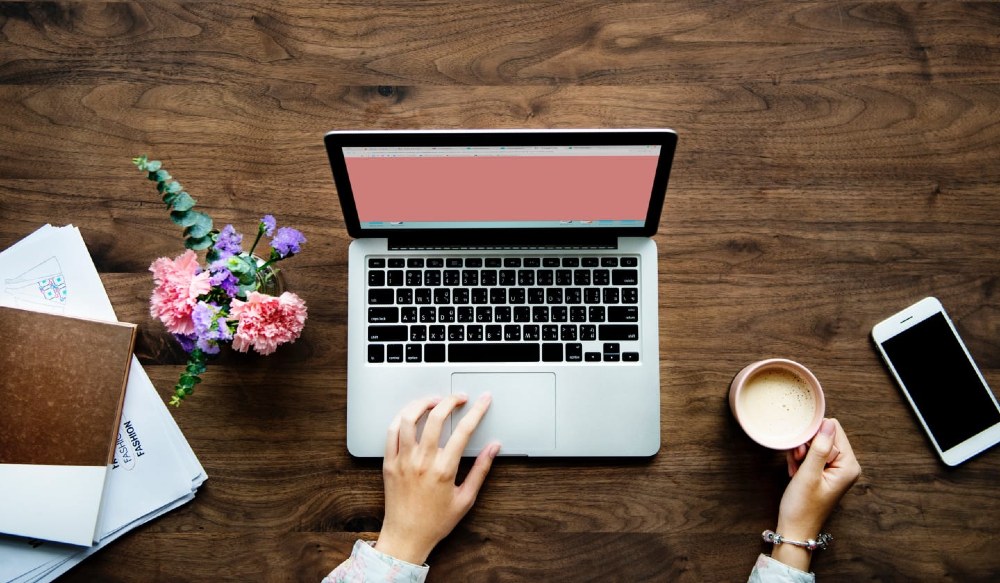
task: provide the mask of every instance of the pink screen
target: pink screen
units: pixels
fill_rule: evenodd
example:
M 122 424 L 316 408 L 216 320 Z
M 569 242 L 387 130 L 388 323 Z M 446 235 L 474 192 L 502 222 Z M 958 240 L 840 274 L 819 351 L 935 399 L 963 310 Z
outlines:
M 409 222 L 432 221 L 462 221 L 645 220 L 658 157 L 645 155 L 605 156 L 571 156 L 525 156 L 369 157 L 346 157 L 346 161 L 360 221 L 400 221 Z

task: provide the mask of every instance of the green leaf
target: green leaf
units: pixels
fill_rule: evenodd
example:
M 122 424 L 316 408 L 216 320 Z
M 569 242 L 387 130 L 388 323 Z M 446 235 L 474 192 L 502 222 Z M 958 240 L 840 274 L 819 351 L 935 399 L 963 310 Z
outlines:
M 166 204 L 168 208 L 172 207 L 174 202 L 179 195 L 180 194 L 168 193 L 163 196 L 162 200 Z
M 202 237 L 192 238 L 186 238 L 184 245 L 185 247 L 196 251 L 204 249 L 213 244 L 211 237 L 207 236 Z
M 145 171 L 147 166 L 147 157 L 143 154 L 132 159 L 132 163 L 135 165 L 141 170 Z
M 161 168 L 162 164 L 161 162 L 157 160 L 146 162 L 145 169 L 150 172 L 156 172 Z
M 189 210 L 195 206 L 196 202 L 186 191 L 179 192 L 171 203 L 170 203 L 175 211 L 185 211 Z
M 165 170 L 159 170 L 154 172 L 149 172 L 148 177 L 151 180 L 159 182 L 166 182 L 172 178 L 170 174 Z
M 199 222 L 186 228 L 183 234 L 186 238 L 197 239 L 205 238 L 209 234 L 209 230 L 204 224 Z M 207 237 L 210 241 L 210 243 L 214 243 L 211 237 Z
M 173 193 L 177 193 L 183 190 L 182 186 L 178 181 L 173 181 L 166 184 L 165 189 L 168 192 Z
M 198 222 L 197 214 L 201 214 L 196 211 L 171 211 L 170 216 L 171 220 L 176 224 L 182 227 L 188 227 Z

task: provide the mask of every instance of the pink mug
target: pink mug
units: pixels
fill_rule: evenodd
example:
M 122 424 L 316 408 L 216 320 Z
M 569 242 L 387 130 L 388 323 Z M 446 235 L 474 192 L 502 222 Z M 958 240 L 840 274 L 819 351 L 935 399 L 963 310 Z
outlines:
M 817 433 L 825 415 L 825 400 L 822 388 L 816 377 L 803 365 L 787 359 L 773 358 L 751 363 L 742 369 L 732 381 L 729 394 L 730 407 L 735 417 L 749 437 L 761 445 L 775 450 L 789 450 L 807 442 Z

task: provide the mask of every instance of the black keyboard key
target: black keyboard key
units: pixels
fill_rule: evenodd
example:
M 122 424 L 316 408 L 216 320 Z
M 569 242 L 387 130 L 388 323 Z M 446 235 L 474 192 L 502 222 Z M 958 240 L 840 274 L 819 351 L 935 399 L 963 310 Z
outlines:
M 621 265 L 624 267 L 636 267 L 638 264 L 638 257 L 625 257 L 621 259 Z
M 491 306 L 480 306 L 476 308 L 476 322 L 481 323 L 487 323 L 493 321 L 493 310 Z
M 460 258 L 446 258 L 446 267 L 451 268 L 461 268 L 463 265 L 463 260 Z
M 524 304 L 526 300 L 526 293 L 524 288 L 513 288 L 508 291 L 508 303 L 513 304 Z
M 422 348 L 420 344 L 407 344 L 406 347 L 406 362 L 411 363 L 417 363 L 421 362 L 422 358 Z
M 461 325 L 449 325 L 448 328 L 448 340 L 452 342 L 460 342 L 465 340 L 465 327 Z
M 448 360 L 453 363 L 462 362 L 540 362 L 540 345 L 536 343 L 458 343 L 448 345 Z
M 469 304 L 469 289 L 465 288 L 457 288 L 453 290 L 452 296 L 452 300 L 454 304 Z
M 461 284 L 461 271 L 453 269 L 443 271 L 443 285 L 455 287 Z
M 546 302 L 550 304 L 559 304 L 563 303 L 563 290 L 560 288 L 547 288 L 546 295 Z
M 590 306 L 588 316 L 589 321 L 594 322 L 604 322 L 606 319 L 606 315 L 605 306 Z
M 406 304 L 413 304 L 413 290 L 409 288 L 400 288 L 396 290 L 396 303 L 401 305 Z
M 485 333 L 485 340 L 492 342 L 493 341 L 498 341 L 502 340 L 502 326 L 498 325 L 484 325 Z
M 568 306 L 557 305 L 550 308 L 550 321 L 555 322 L 564 322 L 568 321 Z
M 407 270 L 405 273 L 405 285 L 413 287 L 422 285 L 422 272 L 418 270 Z
M 605 343 L 603 346 L 603 353 L 620 353 L 620 343 Z
M 521 341 L 521 327 L 516 324 L 508 324 L 503 327 L 503 336 L 505 341 Z
M 407 267 L 412 268 L 424 268 L 424 258 L 409 258 L 407 261 Z
M 432 291 L 428 288 L 419 288 L 414 291 L 414 303 L 421 305 L 427 305 L 432 303 Z
M 513 322 L 525 323 L 531 321 L 531 317 L 530 308 L 526 306 L 518 306 L 513 309 Z
M 603 304 L 618 304 L 620 295 L 619 294 L 619 288 L 604 288 L 602 294 L 603 292 Z
M 480 285 L 490 287 L 496 286 L 498 283 L 498 272 L 495 270 L 483 270 L 480 274 Z
M 622 296 L 622 303 L 629 304 L 634 304 L 638 303 L 638 288 L 623 288 L 621 298 Z
M 394 304 L 394 294 L 392 289 L 370 289 L 368 292 L 368 304 L 377 305 Z
M 502 266 L 502 259 L 498 257 L 489 257 L 485 259 L 485 267 L 490 268 L 498 268 Z
M 532 270 L 518 270 L 518 286 L 530 286 L 535 285 L 535 272 Z
M 368 285 L 372 287 L 380 287 L 385 285 L 385 272 L 383 271 L 373 270 L 368 272 Z
M 489 303 L 489 296 L 487 288 L 473 288 L 471 291 L 471 302 L 474 304 L 480 305 Z
M 423 285 L 431 287 L 436 287 L 441 285 L 442 279 L 442 272 L 439 270 L 427 270 L 424 274 L 424 281 Z
M 598 286 L 605 286 L 609 285 L 610 281 L 610 274 L 609 270 L 605 269 L 594 269 L 592 275 L 592 284 Z
M 368 340 L 372 342 L 394 342 L 405 341 L 407 338 L 407 326 L 403 325 L 370 325 L 368 328 Z
M 621 355 L 618 353 L 604 353 L 603 358 L 605 362 L 619 362 L 621 359 Z
M 545 303 L 545 292 L 544 288 L 532 288 L 527 291 L 527 299 L 529 304 L 541 304 Z
M 500 323 L 511 322 L 512 318 L 512 312 L 510 306 L 498 306 L 494 308 L 494 321 Z
M 423 323 L 433 323 L 437 321 L 436 318 L 437 312 L 436 308 L 432 307 L 421 307 L 419 310 L 419 321 Z
M 591 274 L 590 270 L 579 269 L 581 270 L 574 270 L 574 278 L 573 285 L 578 286 L 585 286 L 590 285 L 591 281 Z
M 559 340 L 559 325 L 542 325 L 542 341 L 555 341 Z
M 599 326 L 599 339 L 603 341 L 608 340 L 621 340 L 625 341 L 638 340 L 638 335 L 639 329 L 638 325 L 620 324 L 603 324 Z
M 467 269 L 462 271 L 462 278 L 461 285 L 466 286 L 475 286 L 479 285 L 479 270 L 469 270 Z
M 403 258 L 389 258 L 387 264 L 389 268 L 401 268 L 405 267 L 406 263 Z
M 597 332 L 596 325 L 589 324 L 585 325 L 581 325 L 579 333 L 580 333 L 580 340 L 585 341 L 593 341 L 597 339 Z
M 584 291 L 584 303 L 589 304 L 601 304 L 601 288 L 586 288 Z
M 577 325 L 560 325 L 560 340 L 565 341 L 577 341 Z
M 506 269 L 504 270 L 500 270 L 498 274 L 498 285 L 508 287 L 516 285 L 517 272 L 512 269 Z
M 545 269 L 536 271 L 536 284 L 540 286 L 552 286 L 554 283 L 554 272 L 551 270 L 543 270 Z
M 400 322 L 405 323 L 414 323 L 418 321 L 418 315 L 417 308 L 413 307 L 404 307 L 400 309 Z
M 555 271 L 555 284 L 559 286 L 565 286 L 572 285 L 573 271 L 568 269 L 560 269 Z
M 601 361 L 601 356 L 602 356 L 600 352 L 585 352 L 585 362 L 597 362 Z
M 389 270 L 387 273 L 387 285 L 396 287 L 404 285 L 404 274 L 403 270 L 397 269 L 393 270 Z
M 582 293 L 581 288 L 572 287 L 564 289 L 564 299 L 566 304 L 582 304 Z
M 457 321 L 463 323 L 469 323 L 473 322 L 475 318 L 474 313 L 474 308 L 470 306 L 461 306 L 457 308 Z
M 581 259 L 581 267 L 596 267 L 599 265 L 599 261 L 597 257 L 585 257 Z
M 410 327 L 410 342 L 422 342 L 427 340 L 427 327 L 424 325 L 415 325 Z
M 618 257 L 601 257 L 601 267 L 618 267 Z
M 428 339 L 432 342 L 444 342 L 446 335 L 445 326 L 441 325 L 434 325 L 429 327 Z
M 444 267 L 444 260 L 441 258 L 427 258 L 426 266 L 429 268 L 440 268 Z
M 559 258 L 555 257 L 546 257 L 542 259 L 542 265 L 545 267 L 560 267 L 560 262 Z
M 465 267 L 472 268 L 481 268 L 483 263 L 482 258 L 465 258 Z
M 620 286 L 632 286 L 638 284 L 638 270 L 632 269 L 616 269 L 612 271 L 612 284 Z
M 489 291 L 489 302 L 494 305 L 503 304 L 507 304 L 507 290 L 503 288 L 491 288 Z
M 565 345 L 565 360 L 568 362 L 581 362 L 583 358 L 583 354 L 582 345 L 579 343 L 569 343 Z
M 368 263 L 368 268 L 385 268 L 385 258 L 369 258 Z
M 504 258 L 504 267 L 512 268 L 516 268 L 521 267 L 521 258 Z
M 622 360 L 626 362 L 638 362 L 639 358 L 639 352 L 623 352 L 622 355 Z
M 429 344 L 424 347 L 424 361 L 430 363 L 440 363 L 445 362 L 446 348 L 444 344 Z
M 451 304 L 451 290 L 447 288 L 438 288 L 434 290 L 433 298 L 435 304 Z
M 609 322 L 638 322 L 638 306 L 613 306 L 608 308 L 607 314 Z
M 379 307 L 377 308 L 368 308 L 368 321 L 371 323 L 399 323 L 399 309 L 395 307 Z
M 562 344 L 556 343 L 546 343 L 542 345 L 542 360 L 545 362 L 561 362 L 563 359 L 563 348 Z
M 382 363 L 385 357 L 384 353 L 385 345 L 379 344 L 370 344 L 368 347 L 368 363 Z
M 583 306 L 570 306 L 570 322 L 582 323 L 587 321 L 587 308 Z
M 450 323 L 455 321 L 456 315 L 456 311 L 454 307 L 450 306 L 443 306 L 438 309 L 438 322 L 445 323 Z
M 388 344 L 386 352 L 386 362 L 391 363 L 399 363 L 403 362 L 403 345 L 399 344 Z
M 483 325 L 468 325 L 466 332 L 468 341 L 479 341 L 483 340 Z
M 528 257 L 523 260 L 524 267 L 531 267 L 536 268 L 540 266 L 541 262 L 540 258 L 536 257 Z
M 528 324 L 523 326 L 523 339 L 527 341 L 536 341 L 540 340 L 540 326 L 536 324 Z
M 562 260 L 562 267 L 579 267 L 579 257 L 563 257 Z
M 540 322 L 544 323 L 549 321 L 549 308 L 546 306 L 533 306 L 532 309 L 532 322 Z

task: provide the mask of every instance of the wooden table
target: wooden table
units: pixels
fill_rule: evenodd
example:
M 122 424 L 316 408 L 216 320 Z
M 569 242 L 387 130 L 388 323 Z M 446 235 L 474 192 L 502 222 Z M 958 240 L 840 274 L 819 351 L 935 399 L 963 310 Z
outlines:
M 663 449 L 651 460 L 498 460 L 472 512 L 429 558 L 431 581 L 742 581 L 761 550 L 760 531 L 774 527 L 778 501 L 787 481 L 782 456 L 750 443 L 733 420 L 725 398 L 729 380 L 744 364 L 763 357 L 788 356 L 810 366 L 827 389 L 828 411 L 846 427 L 865 472 L 827 525 L 837 542 L 812 563 L 823 580 L 996 580 L 1000 574 L 999 450 L 951 470 L 940 464 L 868 339 L 873 323 L 927 294 L 942 299 L 991 385 L 1000 388 L 1000 4 L 953 2 L 401 2 L 233 2 L 0 3 L 0 249 L 46 223 L 79 225 L 120 319 L 141 324 L 137 354 L 166 399 L 186 357 L 148 312 L 151 260 L 181 252 L 181 239 L 151 186 L 129 163 L 140 152 L 163 160 L 217 222 L 249 231 L 266 212 L 304 231 L 309 243 L 285 268 L 288 287 L 308 301 L 309 317 L 302 339 L 267 358 L 226 352 L 212 364 L 195 396 L 173 413 L 210 476 L 194 502 L 123 537 L 70 572 L 65 581 L 318 581 L 347 555 L 355 539 L 379 531 L 383 502 L 380 463 L 351 458 L 345 448 L 346 234 L 322 143 L 322 133 L 337 128 L 672 127 L 681 137 L 658 235 Z

